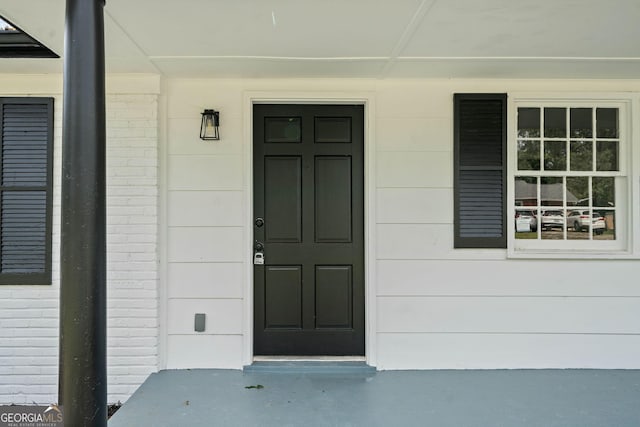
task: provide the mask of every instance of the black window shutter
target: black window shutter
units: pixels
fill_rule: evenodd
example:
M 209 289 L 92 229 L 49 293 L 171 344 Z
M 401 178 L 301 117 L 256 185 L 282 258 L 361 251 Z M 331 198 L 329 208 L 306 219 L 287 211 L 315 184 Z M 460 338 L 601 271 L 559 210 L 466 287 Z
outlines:
M 53 119 L 53 98 L 0 98 L 0 284 L 51 284 L 52 177 Z
M 506 248 L 506 106 L 507 94 L 454 94 L 454 248 Z

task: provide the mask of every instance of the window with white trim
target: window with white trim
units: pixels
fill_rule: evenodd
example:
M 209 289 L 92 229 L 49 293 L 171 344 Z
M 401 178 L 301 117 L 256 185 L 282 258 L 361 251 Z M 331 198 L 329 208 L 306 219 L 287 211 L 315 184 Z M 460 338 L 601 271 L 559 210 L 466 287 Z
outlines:
M 627 104 L 623 102 L 575 101 L 521 102 L 515 101 L 516 115 L 511 132 L 512 170 L 511 174 L 513 218 L 512 248 L 514 252 L 532 250 L 601 252 L 627 250 L 628 170 Z

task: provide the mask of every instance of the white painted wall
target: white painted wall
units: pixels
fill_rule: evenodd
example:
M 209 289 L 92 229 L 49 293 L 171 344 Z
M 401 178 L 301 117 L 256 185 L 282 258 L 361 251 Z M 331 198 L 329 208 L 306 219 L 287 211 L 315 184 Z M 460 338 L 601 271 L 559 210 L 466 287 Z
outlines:
M 452 95 L 456 92 L 520 92 L 566 94 L 625 92 L 640 92 L 640 81 L 411 80 L 220 80 L 170 79 L 165 82 L 167 103 L 166 206 L 167 296 L 167 325 L 166 368 L 240 368 L 251 361 L 251 241 L 250 98 L 292 99 L 359 98 L 364 93 L 371 102 L 367 146 L 370 162 L 368 172 L 370 210 L 367 218 L 374 219 L 370 263 L 369 335 L 368 360 L 380 369 L 504 368 L 640 368 L 640 260 L 536 260 L 508 259 L 506 250 L 453 250 L 453 138 Z M 200 142 L 196 133 L 203 109 L 214 108 L 221 111 L 221 142 Z M 207 332 L 193 332 L 193 315 L 198 312 L 207 313 Z M 640 153 L 636 136 L 635 157 Z M 639 181 L 637 168 L 632 179 Z
M 367 168 L 368 270 L 368 360 L 380 369 L 589 367 L 596 368 L 640 368 L 640 262 L 636 260 L 538 260 L 508 259 L 506 250 L 453 250 L 452 93 L 457 92 L 533 92 L 537 93 L 632 92 L 640 95 L 640 81 L 357 80 L 237 80 L 169 79 L 160 84 L 159 78 L 147 76 L 115 76 L 108 85 L 109 401 L 125 400 L 150 373 L 163 368 L 240 368 L 251 361 L 251 237 L 250 97 L 290 99 L 367 99 Z M 54 252 L 54 282 L 52 286 L 0 286 L 0 404 L 56 401 L 57 385 L 59 261 L 59 193 L 61 121 L 61 81 L 59 76 L 0 76 L 0 96 L 54 96 L 56 100 Z M 221 110 L 221 142 L 202 142 L 197 135 L 201 113 L 206 107 Z M 207 330 L 203 333 L 193 332 L 193 314 L 207 313 Z M 636 98 L 634 116 L 635 157 L 639 156 L 640 117 Z M 631 181 L 639 182 L 637 168 Z M 640 202 L 636 187 L 635 210 Z
M 109 79 L 107 86 L 107 159 L 108 329 L 108 402 L 125 401 L 148 375 L 158 369 L 158 256 L 157 252 L 158 206 L 158 77 L 121 76 Z M 0 404 L 50 403 L 57 401 L 59 306 L 60 189 L 62 117 L 61 76 L 16 76 L 0 75 L 0 96 L 41 96 L 54 97 L 54 206 L 53 229 L 53 283 L 49 286 L 0 286 Z
M 196 81 L 185 81 L 177 86 L 169 81 L 166 85 L 167 112 L 166 169 L 166 305 L 167 333 L 165 364 L 167 368 L 241 368 L 244 326 L 243 319 L 245 296 L 243 290 L 246 278 L 244 256 L 246 202 L 243 157 L 244 144 L 240 85 L 220 85 L 224 90 Z M 221 141 L 203 142 L 198 136 L 202 111 L 206 108 L 222 109 Z M 194 313 L 206 313 L 206 331 L 201 333 L 194 332 Z

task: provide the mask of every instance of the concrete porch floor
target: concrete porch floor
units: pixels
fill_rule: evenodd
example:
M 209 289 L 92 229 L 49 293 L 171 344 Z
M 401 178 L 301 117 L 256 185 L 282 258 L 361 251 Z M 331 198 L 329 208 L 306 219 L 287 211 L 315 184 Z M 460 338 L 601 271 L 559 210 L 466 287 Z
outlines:
M 310 373 L 297 369 L 280 371 L 252 369 L 247 371 L 231 370 L 168 370 L 151 375 L 109 422 L 109 427 L 182 426 L 411 426 L 463 427 L 532 426 L 541 427 L 565 426 L 587 427 L 640 426 L 640 370 L 569 370 L 411 371 L 329 370 Z

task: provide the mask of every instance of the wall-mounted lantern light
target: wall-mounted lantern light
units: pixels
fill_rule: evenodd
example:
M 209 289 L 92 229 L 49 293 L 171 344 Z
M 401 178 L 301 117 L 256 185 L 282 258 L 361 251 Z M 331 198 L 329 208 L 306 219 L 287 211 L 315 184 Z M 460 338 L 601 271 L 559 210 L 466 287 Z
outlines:
M 201 125 L 200 132 L 200 138 L 203 140 L 220 140 L 219 131 L 219 112 L 211 109 L 205 109 L 202 115 Z

